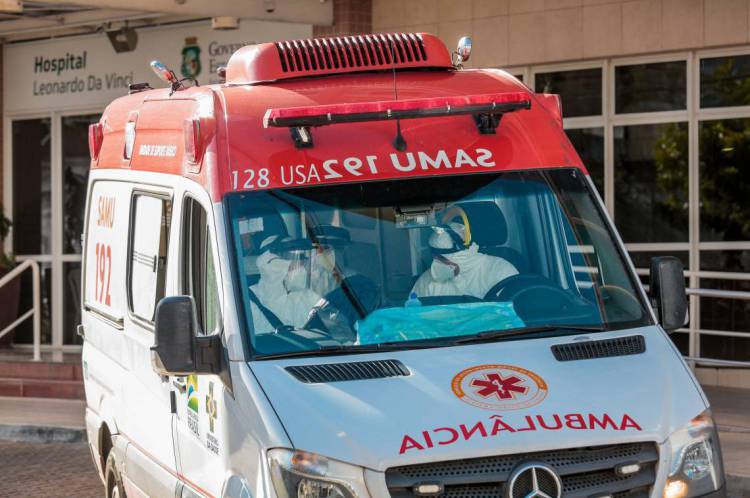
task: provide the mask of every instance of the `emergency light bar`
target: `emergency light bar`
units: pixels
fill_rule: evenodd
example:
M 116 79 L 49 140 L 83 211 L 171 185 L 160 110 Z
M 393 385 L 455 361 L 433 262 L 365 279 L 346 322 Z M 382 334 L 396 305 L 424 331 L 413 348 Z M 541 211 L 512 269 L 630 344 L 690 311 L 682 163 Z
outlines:
M 473 114 L 480 133 L 485 134 L 494 134 L 502 114 L 531 108 L 530 94 L 523 92 L 503 93 L 386 101 L 324 105 L 316 106 L 268 109 L 263 120 L 264 128 L 275 127 L 287 127 L 291 129 L 293 137 L 298 147 L 311 147 L 312 143 L 309 127 L 346 123 L 383 121 Z

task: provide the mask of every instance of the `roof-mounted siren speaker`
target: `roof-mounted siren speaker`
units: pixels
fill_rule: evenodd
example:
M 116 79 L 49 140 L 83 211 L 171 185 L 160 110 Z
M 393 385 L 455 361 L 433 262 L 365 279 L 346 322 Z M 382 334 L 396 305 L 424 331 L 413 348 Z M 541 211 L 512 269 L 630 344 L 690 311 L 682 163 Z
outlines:
M 463 69 L 463 63 L 469 60 L 471 54 L 472 48 L 472 39 L 467 36 L 463 36 L 458 41 L 456 50 L 453 53 L 453 62 L 454 66 L 458 69 Z
M 158 60 L 154 60 L 150 62 L 150 66 L 153 72 L 163 81 L 172 84 L 179 80 L 178 79 L 175 73 L 164 64 Z
M 153 72 L 163 81 L 171 85 L 172 92 L 173 92 L 182 88 L 182 84 L 179 79 L 174 72 L 161 62 L 158 60 L 154 60 L 150 62 L 150 66 Z

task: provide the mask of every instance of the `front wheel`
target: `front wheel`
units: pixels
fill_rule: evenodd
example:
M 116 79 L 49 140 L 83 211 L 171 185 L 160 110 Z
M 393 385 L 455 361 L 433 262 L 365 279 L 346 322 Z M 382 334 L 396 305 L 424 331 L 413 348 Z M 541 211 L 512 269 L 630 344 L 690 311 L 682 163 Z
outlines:
M 123 486 L 121 477 L 117 469 L 114 451 L 110 451 L 106 463 L 105 473 L 106 479 L 105 478 L 106 486 L 106 498 L 126 498 L 126 495 Z

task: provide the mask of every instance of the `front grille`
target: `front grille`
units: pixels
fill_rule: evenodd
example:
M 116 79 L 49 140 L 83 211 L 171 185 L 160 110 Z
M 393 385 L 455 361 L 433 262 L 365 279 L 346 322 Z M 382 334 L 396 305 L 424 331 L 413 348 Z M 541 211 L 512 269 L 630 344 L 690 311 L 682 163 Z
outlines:
M 632 443 L 634 444 L 613 445 L 541 452 L 429 463 L 390 468 L 386 472 L 386 482 L 392 498 L 409 498 L 414 496 L 414 486 L 423 483 L 441 483 L 444 488 L 441 498 L 499 498 L 513 470 L 524 462 L 541 462 L 553 467 L 560 477 L 563 485 L 562 495 L 567 498 L 584 498 L 597 494 L 610 494 L 618 498 L 636 498 L 647 495 L 656 477 L 657 449 L 655 443 Z M 614 469 L 622 463 L 641 463 L 641 471 L 628 476 L 618 476 Z
M 425 45 L 421 35 L 412 33 L 392 33 L 388 34 L 377 34 L 285 41 L 275 43 L 283 72 L 293 72 L 322 71 L 349 68 L 367 68 L 402 64 L 427 60 Z

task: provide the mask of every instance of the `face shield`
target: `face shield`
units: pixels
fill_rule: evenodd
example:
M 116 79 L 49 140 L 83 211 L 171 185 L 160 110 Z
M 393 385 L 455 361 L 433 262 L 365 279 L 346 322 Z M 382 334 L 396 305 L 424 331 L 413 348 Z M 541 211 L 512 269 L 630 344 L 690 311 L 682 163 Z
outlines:
M 259 214 L 252 216 L 239 216 L 235 219 L 241 247 L 242 267 L 246 275 L 257 275 L 260 271 L 258 260 L 266 246 L 278 237 L 288 237 L 288 232 L 278 212 L 267 210 L 259 210 Z
M 310 230 L 313 243 L 315 249 L 313 253 L 312 262 L 312 268 L 324 272 L 333 272 L 337 265 L 337 261 L 341 263 L 341 253 L 345 247 L 351 244 L 351 237 L 348 230 L 344 228 L 332 225 L 315 225 Z
M 455 222 L 447 222 L 442 224 L 432 227 L 433 232 L 428 240 L 433 257 L 430 269 L 431 275 L 434 280 L 438 282 L 445 282 L 455 278 L 460 274 L 460 254 L 471 247 L 471 236 L 466 224 Z
M 307 239 L 294 239 L 290 237 L 281 237 L 273 236 L 261 244 L 262 253 L 258 258 L 257 265 L 262 278 L 272 281 L 280 281 L 287 293 L 304 290 L 310 287 L 311 255 L 313 248 L 311 242 Z
M 336 253 L 336 248 L 332 246 L 316 245 L 314 250 L 312 253 L 311 264 L 312 268 L 316 269 L 322 272 L 333 272 L 336 266 L 336 262 L 337 258 Z

